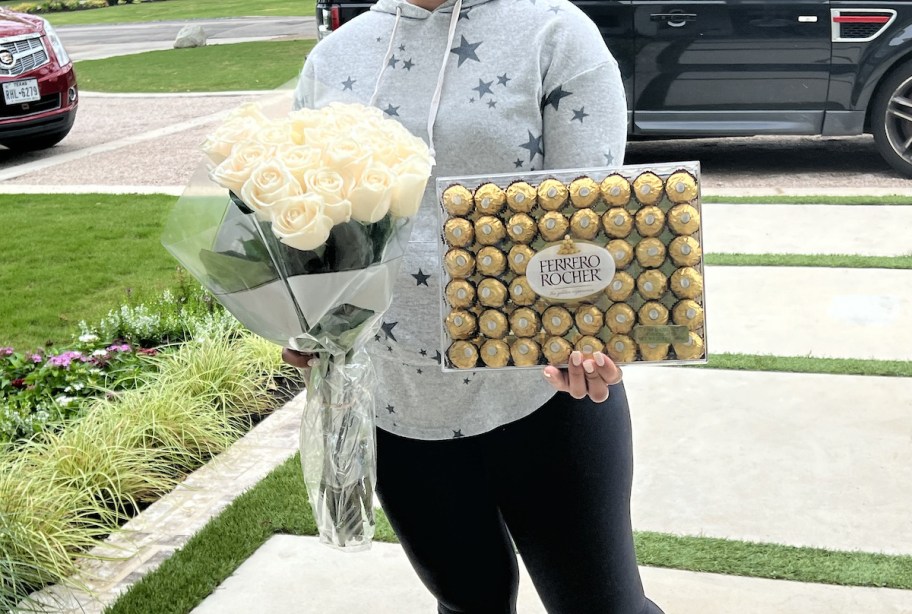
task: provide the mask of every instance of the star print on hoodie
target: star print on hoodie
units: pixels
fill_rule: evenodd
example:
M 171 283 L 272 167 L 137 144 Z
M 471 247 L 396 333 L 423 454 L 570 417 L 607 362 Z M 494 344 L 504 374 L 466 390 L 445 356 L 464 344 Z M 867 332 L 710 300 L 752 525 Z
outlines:
M 295 95 L 297 105 L 318 108 L 336 101 L 372 104 L 434 147 L 436 158 L 435 176 L 489 174 L 554 168 L 593 167 L 623 160 L 626 132 L 626 104 L 618 67 L 592 21 L 568 0 L 447 0 L 433 12 L 403 0 L 379 0 L 372 8 L 320 42 L 307 58 Z M 554 394 L 537 369 L 505 372 L 443 373 L 441 369 L 441 282 L 444 278 L 438 252 L 438 225 L 435 180 L 432 176 L 419 211 L 379 340 L 369 344 L 382 391 L 377 420 L 378 427 L 403 436 L 427 440 L 477 435 L 528 415 Z M 432 104 L 439 93 L 439 107 Z

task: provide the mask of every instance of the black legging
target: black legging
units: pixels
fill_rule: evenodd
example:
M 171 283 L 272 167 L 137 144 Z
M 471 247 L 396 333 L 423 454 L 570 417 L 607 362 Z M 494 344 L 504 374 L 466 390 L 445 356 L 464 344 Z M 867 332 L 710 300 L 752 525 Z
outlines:
M 378 430 L 378 495 L 413 567 L 437 600 L 440 614 L 515 614 L 519 571 L 511 540 L 511 535 L 549 614 L 661 614 L 661 610 L 645 597 L 635 559 L 629 508 L 632 477 L 632 448 L 629 411 L 623 385 L 616 385 L 607 401 L 599 404 L 560 393 L 528 417 L 485 434 L 462 439 L 431 441 L 408 439 Z

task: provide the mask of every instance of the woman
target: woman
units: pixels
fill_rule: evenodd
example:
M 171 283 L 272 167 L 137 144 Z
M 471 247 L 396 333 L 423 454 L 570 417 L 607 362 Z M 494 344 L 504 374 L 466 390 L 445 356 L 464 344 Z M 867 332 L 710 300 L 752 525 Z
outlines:
M 634 554 L 629 508 L 632 471 L 630 421 L 620 370 L 601 352 L 585 360 L 575 351 L 567 371 L 548 366 L 542 372 L 444 373 L 440 370 L 438 221 L 432 180 L 425 195 L 396 286 L 395 300 L 370 348 L 380 380 L 377 421 L 378 496 L 417 574 L 437 599 L 439 613 L 515 613 L 518 578 L 514 541 L 549 613 L 654 614 L 662 612 L 644 596 Z M 622 163 L 626 136 L 626 103 L 617 66 L 593 23 L 568 0 L 383 0 L 319 44 L 305 62 L 296 93 L 296 106 L 319 107 L 335 101 L 371 103 L 427 141 L 436 160 L 435 176 L 521 172 L 551 168 L 591 167 Z M 284 350 L 285 361 L 304 368 L 311 357 Z

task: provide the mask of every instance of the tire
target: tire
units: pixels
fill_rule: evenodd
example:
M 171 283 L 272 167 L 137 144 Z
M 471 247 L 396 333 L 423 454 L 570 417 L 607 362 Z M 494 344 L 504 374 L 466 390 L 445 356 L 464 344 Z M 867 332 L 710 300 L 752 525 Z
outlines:
M 0 141 L 0 144 L 16 152 L 30 152 L 49 148 L 54 146 L 66 137 L 70 130 L 68 127 L 66 130 L 58 131 L 41 135 L 19 139 L 9 139 Z
M 893 71 L 880 86 L 872 107 L 871 126 L 877 148 L 882 157 L 901 174 L 912 177 L 912 62 L 906 62 Z

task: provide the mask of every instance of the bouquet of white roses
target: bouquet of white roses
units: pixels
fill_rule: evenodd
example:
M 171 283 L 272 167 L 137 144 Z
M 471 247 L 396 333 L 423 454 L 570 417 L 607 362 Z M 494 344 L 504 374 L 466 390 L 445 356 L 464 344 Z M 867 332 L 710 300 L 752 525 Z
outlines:
M 181 197 L 168 223 L 162 243 L 193 274 L 251 331 L 279 344 L 320 356 L 311 372 L 301 433 L 301 456 L 305 480 L 322 541 L 351 551 L 369 546 L 374 527 L 372 504 L 375 478 L 373 370 L 363 346 L 378 331 L 382 315 L 390 305 L 393 285 L 408 238 L 409 220 L 418 210 L 432 166 L 426 145 L 376 108 L 354 105 L 334 105 L 318 110 L 297 110 L 279 119 L 269 119 L 258 107 L 247 105 L 232 113 L 203 145 L 209 160 L 208 181 L 196 183 Z M 211 181 L 228 190 L 214 190 Z

